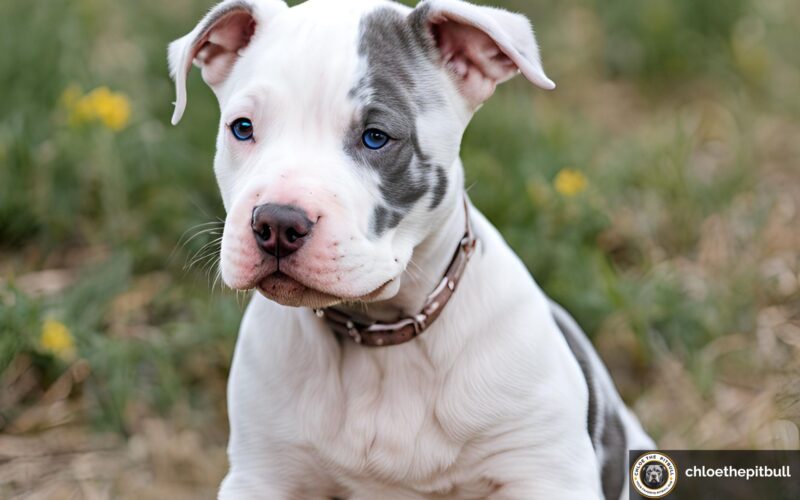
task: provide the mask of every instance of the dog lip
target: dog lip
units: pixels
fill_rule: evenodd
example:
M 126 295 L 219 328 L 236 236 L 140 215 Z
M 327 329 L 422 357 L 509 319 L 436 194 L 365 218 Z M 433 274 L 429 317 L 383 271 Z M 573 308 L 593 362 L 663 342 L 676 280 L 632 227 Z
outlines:
M 257 290 L 266 298 L 283 305 L 295 307 L 315 307 L 313 308 L 326 307 L 339 302 L 339 299 L 329 294 L 319 291 L 304 284 L 281 271 L 275 271 L 260 279 L 256 286 Z
M 278 284 L 278 286 L 295 286 L 305 288 L 314 289 L 310 287 L 286 273 L 280 270 L 276 270 L 259 278 L 255 287 L 263 291 L 264 288 L 274 288 L 272 285 Z
M 282 270 L 276 270 L 259 278 L 255 286 L 258 291 L 267 298 L 284 305 L 313 307 L 317 308 L 328 307 L 345 302 L 368 302 L 378 297 L 396 278 L 390 278 L 368 293 L 356 296 L 343 296 L 319 289 L 309 285 L 303 281 Z

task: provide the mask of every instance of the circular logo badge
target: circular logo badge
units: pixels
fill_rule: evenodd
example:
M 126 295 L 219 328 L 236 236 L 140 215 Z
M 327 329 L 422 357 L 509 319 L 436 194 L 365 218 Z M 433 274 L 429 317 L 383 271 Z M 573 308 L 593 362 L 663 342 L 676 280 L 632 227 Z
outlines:
M 662 498 L 671 492 L 677 483 L 678 473 L 676 463 L 668 456 L 659 452 L 649 452 L 642 455 L 632 464 L 631 471 L 631 482 L 634 489 L 642 496 L 646 498 Z

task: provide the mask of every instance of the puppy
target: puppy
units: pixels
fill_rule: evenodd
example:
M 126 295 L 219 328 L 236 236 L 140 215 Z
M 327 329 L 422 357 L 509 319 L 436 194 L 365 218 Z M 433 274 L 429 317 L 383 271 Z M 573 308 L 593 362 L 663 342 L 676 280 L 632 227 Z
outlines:
M 603 364 L 571 317 L 546 297 L 492 224 L 466 200 L 459 150 L 462 135 L 472 117 L 499 84 L 519 74 L 543 90 L 556 86 L 544 73 L 531 25 L 522 15 L 456 0 L 427 0 L 412 8 L 384 0 L 311 0 L 291 9 L 279 0 L 226 0 L 212 9 L 190 33 L 169 45 L 169 61 L 177 92 L 173 124 L 179 121 L 187 104 L 186 78 L 194 62 L 220 103 L 215 171 L 227 215 L 221 249 L 221 277 L 231 289 L 256 290 L 241 325 L 229 382 L 230 470 L 221 487 L 220 498 L 315 499 L 614 499 L 626 497 L 626 449 L 654 446 L 621 400 Z

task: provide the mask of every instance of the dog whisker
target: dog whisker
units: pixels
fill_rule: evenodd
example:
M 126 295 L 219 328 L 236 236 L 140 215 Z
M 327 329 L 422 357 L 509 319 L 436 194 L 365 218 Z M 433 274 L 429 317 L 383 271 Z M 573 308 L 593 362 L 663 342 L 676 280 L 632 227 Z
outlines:
M 191 227 L 182 233 L 169 255 L 168 262 L 171 262 L 174 258 L 177 252 L 184 249 L 187 245 L 199 236 L 209 234 L 213 236 L 220 236 L 224 227 L 224 221 L 211 221 L 209 222 L 201 223 Z M 189 236 L 187 237 L 190 233 L 194 233 Z
M 220 223 L 215 221 L 203 223 L 191 227 L 182 233 L 176 245 L 180 246 L 184 246 L 195 237 L 206 232 L 224 228 L 224 223 Z M 187 234 L 197 231 L 196 232 L 187 238 Z
M 218 256 L 220 249 L 217 245 L 222 241 L 222 236 L 207 243 L 191 256 L 189 262 L 184 266 L 184 270 L 188 271 L 194 267 L 197 264 L 212 256 Z

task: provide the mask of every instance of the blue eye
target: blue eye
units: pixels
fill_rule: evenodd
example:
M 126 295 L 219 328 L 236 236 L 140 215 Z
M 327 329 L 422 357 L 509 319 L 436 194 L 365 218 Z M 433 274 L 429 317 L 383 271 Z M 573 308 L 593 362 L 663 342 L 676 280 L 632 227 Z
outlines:
M 249 119 L 245 118 L 238 118 L 231 124 L 230 128 L 232 133 L 236 139 L 240 141 L 244 141 L 252 139 L 253 135 L 253 124 Z
M 362 136 L 362 142 L 368 149 L 375 150 L 383 148 L 389 141 L 389 135 L 382 131 L 377 129 L 367 129 Z

